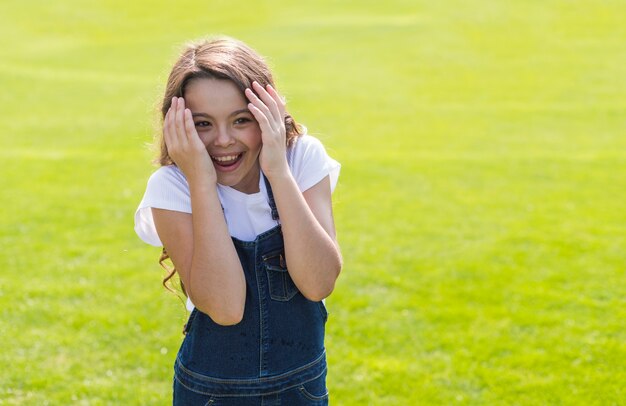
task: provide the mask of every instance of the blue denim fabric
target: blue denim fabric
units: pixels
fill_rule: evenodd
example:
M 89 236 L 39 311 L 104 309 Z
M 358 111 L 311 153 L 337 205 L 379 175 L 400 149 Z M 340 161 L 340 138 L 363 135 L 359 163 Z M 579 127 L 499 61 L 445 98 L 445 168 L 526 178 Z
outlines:
M 328 395 L 325 381 L 327 369 L 324 342 L 324 332 L 327 313 L 323 303 L 310 301 L 299 292 L 286 269 L 283 238 L 280 225 L 259 235 L 254 241 L 247 242 L 232 238 L 244 271 L 247 285 L 244 315 L 240 323 L 233 326 L 220 326 L 207 315 L 194 308 L 187 323 L 185 338 L 178 353 L 174 368 L 174 405 L 192 406 L 197 405 L 328 405 Z M 271 189 L 268 184 L 268 193 L 271 197 Z M 270 205 L 275 207 L 271 198 Z

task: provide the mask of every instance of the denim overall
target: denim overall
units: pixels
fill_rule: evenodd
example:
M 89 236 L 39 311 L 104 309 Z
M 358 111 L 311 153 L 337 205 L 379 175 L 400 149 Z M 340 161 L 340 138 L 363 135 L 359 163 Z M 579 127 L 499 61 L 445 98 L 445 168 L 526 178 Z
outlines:
M 186 336 L 178 353 L 174 368 L 174 405 L 227 405 L 288 406 L 329 404 L 325 381 L 327 369 L 324 342 L 324 331 L 327 313 L 323 302 L 314 302 L 307 299 L 298 291 L 286 268 L 283 237 L 280 224 L 248 242 L 232 238 L 245 274 L 246 286 L 245 310 L 242 321 L 234 326 L 219 326 L 207 315 L 194 308 L 185 327 Z M 264 177 L 274 221 L 279 218 L 269 182 Z

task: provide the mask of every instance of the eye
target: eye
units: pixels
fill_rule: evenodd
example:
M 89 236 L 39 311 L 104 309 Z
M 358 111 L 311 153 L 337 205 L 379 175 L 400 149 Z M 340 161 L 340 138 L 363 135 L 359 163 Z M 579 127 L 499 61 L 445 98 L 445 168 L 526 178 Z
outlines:
M 238 117 L 234 122 L 235 125 L 240 125 L 248 123 L 252 121 L 250 118 L 244 117 Z
M 204 128 L 211 126 L 211 123 L 207 121 L 199 121 L 195 123 L 196 128 L 197 127 Z

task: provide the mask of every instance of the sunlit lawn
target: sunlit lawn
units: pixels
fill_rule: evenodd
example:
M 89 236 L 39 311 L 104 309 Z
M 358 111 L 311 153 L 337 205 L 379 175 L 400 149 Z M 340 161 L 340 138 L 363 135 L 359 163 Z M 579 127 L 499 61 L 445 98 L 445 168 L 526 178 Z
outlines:
M 141 243 L 132 230 L 132 217 L 151 171 L 149 144 L 153 133 L 154 109 L 179 44 L 215 32 L 236 36 L 268 56 L 292 114 L 318 136 L 343 167 L 335 197 L 335 216 L 346 265 L 327 306 L 331 314 L 326 330 L 332 405 L 623 404 L 626 394 L 626 209 L 626 27 L 623 23 L 626 5 L 619 1 L 482 1 L 292 2 L 127 2 L 109 0 L 86 5 L 79 1 L 4 1 L 0 13 L 0 136 L 3 270 L 0 274 L 0 364 L 0 405 L 73 404 L 170 404 L 172 368 L 186 314 L 182 303 L 160 286 L 159 250 Z

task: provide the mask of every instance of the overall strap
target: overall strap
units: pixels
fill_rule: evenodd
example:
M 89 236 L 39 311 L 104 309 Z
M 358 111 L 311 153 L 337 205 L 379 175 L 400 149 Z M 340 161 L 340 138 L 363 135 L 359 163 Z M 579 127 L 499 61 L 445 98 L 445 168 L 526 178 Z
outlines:
M 261 173 L 261 177 L 262 175 L 266 186 L 268 197 L 268 201 L 271 211 L 273 221 L 274 220 L 278 220 L 279 218 L 278 211 L 275 202 L 274 197 L 270 183 L 266 177 Z
M 277 208 L 275 202 L 274 197 L 270 183 L 266 177 L 265 177 L 261 171 L 260 173 L 264 180 L 266 186 L 268 197 L 268 201 L 271 211 L 272 219 L 276 221 L 279 220 L 279 216 Z M 290 146 L 287 150 L 287 157 L 288 165 L 291 169 L 292 164 L 293 148 Z

